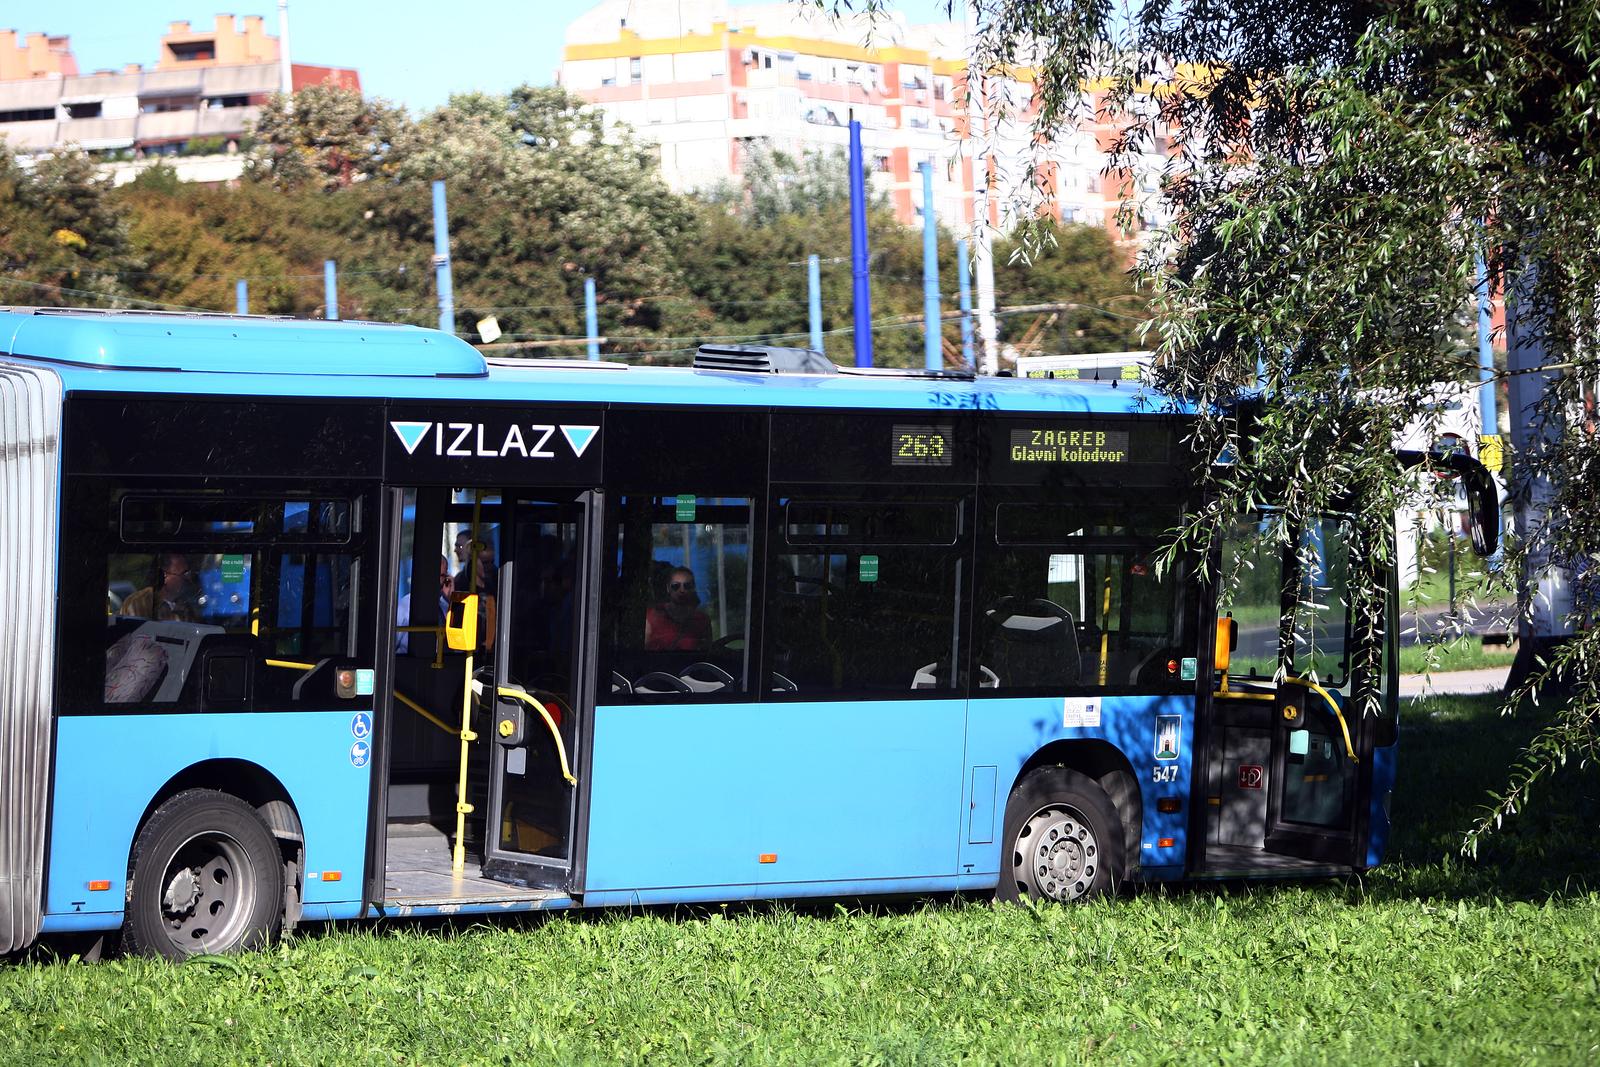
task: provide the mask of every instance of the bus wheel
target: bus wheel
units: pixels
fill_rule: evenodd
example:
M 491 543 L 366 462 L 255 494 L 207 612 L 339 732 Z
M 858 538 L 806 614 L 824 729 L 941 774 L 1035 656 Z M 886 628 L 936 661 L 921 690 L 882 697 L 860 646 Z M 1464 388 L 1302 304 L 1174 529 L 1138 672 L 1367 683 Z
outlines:
M 177 959 L 203 953 L 221 953 L 267 945 L 277 934 L 282 923 L 284 896 L 282 857 L 267 826 L 251 806 L 231 795 L 216 790 L 196 789 L 178 793 L 160 806 L 142 828 L 133 846 L 124 945 L 131 952 Z
M 1065 767 L 1042 767 L 1028 774 L 1014 789 L 1007 803 L 997 900 L 1015 902 L 1023 899 L 1074 902 L 1113 892 L 1123 877 L 1125 851 L 1122 826 L 1112 801 L 1093 779 Z

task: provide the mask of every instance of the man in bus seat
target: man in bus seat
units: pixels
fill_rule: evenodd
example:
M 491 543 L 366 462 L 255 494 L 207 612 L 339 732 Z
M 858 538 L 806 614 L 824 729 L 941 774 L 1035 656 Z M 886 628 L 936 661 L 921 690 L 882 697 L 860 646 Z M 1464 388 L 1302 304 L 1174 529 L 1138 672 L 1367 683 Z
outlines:
M 689 568 L 677 567 L 669 575 L 667 600 L 647 609 L 645 621 L 645 650 L 650 651 L 703 651 L 708 647 L 711 637 L 710 617 L 700 608 L 694 573 Z
M 188 555 L 182 553 L 166 552 L 154 556 L 150 585 L 129 595 L 123 603 L 120 612 L 122 616 L 169 621 L 197 622 L 200 616 L 198 572 L 191 568 Z
M 454 591 L 454 578 L 450 571 L 448 557 L 441 555 L 439 569 L 438 621 L 441 625 L 449 610 L 451 595 Z M 411 592 L 400 598 L 397 609 L 396 626 L 402 628 L 411 625 Z M 410 633 L 400 632 L 396 636 L 396 652 L 403 654 L 408 651 Z

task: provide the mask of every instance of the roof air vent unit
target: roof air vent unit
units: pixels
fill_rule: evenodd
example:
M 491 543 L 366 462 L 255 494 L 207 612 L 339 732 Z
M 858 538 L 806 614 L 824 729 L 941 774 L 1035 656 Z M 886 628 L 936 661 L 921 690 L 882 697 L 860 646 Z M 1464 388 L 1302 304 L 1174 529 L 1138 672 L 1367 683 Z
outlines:
M 822 353 L 804 348 L 733 345 L 702 345 L 698 349 L 692 365 L 697 369 L 759 373 L 802 374 L 835 374 L 839 371 Z

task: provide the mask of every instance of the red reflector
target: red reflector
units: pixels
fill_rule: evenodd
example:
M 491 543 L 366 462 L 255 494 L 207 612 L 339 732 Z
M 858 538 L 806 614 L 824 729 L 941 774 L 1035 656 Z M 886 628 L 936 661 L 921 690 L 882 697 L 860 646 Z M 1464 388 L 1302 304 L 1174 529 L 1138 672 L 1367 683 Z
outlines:
M 772 864 L 777 862 L 777 854 L 760 854 L 759 861 L 762 864 Z
M 87 883 L 89 891 L 108 891 L 111 887 L 111 880 L 92 880 Z
M 1175 844 L 1175 838 L 1169 838 L 1162 838 L 1158 839 L 1158 847 L 1163 848 L 1173 847 Z
M 322 880 L 326 882 L 338 882 L 342 880 L 342 872 L 338 871 L 325 871 L 322 875 Z
M 1181 798 L 1175 797 L 1166 797 L 1162 798 L 1158 798 L 1157 806 L 1158 812 L 1168 814 L 1180 812 L 1182 804 Z

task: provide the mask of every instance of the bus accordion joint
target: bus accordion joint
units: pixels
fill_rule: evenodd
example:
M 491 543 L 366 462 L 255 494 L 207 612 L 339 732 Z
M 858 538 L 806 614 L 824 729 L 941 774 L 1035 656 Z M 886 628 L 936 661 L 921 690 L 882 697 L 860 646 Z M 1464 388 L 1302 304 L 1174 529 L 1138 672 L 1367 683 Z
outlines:
M 549 711 L 540 701 L 523 691 L 502 686 L 497 688 L 497 694 L 501 697 L 519 701 L 533 708 L 541 717 L 549 730 L 554 741 L 560 765 L 562 776 L 570 785 L 577 785 L 577 780 L 571 772 L 565 747 L 558 728 Z
M 1339 724 L 1347 754 L 1352 762 L 1359 763 L 1359 758 L 1354 750 L 1349 727 L 1340 707 L 1327 690 L 1315 682 L 1308 679 L 1292 676 L 1283 678 L 1283 683 L 1301 686 L 1320 696 L 1332 711 Z

